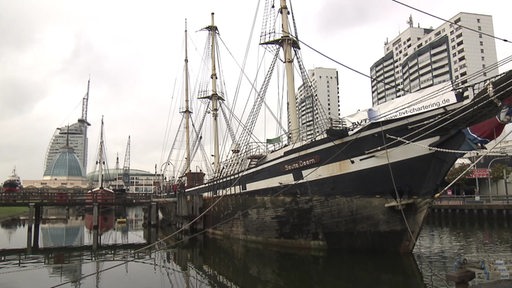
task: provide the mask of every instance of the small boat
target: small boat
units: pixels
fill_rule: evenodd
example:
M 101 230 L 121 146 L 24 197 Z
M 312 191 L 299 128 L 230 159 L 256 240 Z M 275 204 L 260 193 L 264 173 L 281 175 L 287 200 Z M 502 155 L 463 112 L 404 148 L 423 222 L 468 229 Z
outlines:
M 16 169 L 14 168 L 11 175 L 5 180 L 2 187 L 3 187 L 3 192 L 17 192 L 21 191 L 23 187 L 19 176 L 16 173 Z
M 126 224 L 127 220 L 126 218 L 118 218 L 116 221 L 117 224 Z

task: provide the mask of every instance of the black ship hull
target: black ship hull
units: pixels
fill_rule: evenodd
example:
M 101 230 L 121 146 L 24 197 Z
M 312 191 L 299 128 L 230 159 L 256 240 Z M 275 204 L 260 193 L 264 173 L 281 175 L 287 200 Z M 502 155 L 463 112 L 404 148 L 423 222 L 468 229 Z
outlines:
M 241 239 L 287 246 L 306 247 L 340 248 L 354 250 L 408 252 L 412 251 L 433 198 L 443 185 L 445 176 L 456 160 L 464 154 L 461 150 L 468 141 L 463 129 L 497 115 L 501 108 L 496 101 L 506 99 L 511 93 L 512 72 L 495 82 L 494 96 L 483 90 L 470 101 L 456 103 L 452 105 L 406 117 L 369 123 L 355 133 L 328 133 L 328 137 L 296 146 L 288 146 L 264 155 L 249 155 L 245 158 L 236 158 L 246 168 L 231 172 L 221 170 L 220 174 L 230 176 L 219 177 L 198 186 L 179 191 L 175 215 L 183 220 L 179 226 L 206 229 L 209 233 Z M 230 169 L 230 161 L 222 169 Z
M 412 251 L 433 195 L 437 192 L 447 172 L 461 154 L 455 152 L 467 140 L 462 132 L 443 131 L 444 137 L 428 133 L 417 139 L 414 144 L 388 143 L 378 132 L 379 128 L 370 129 L 355 138 L 321 140 L 298 148 L 285 149 L 272 159 L 268 159 L 242 173 L 200 186 L 186 191 L 203 195 L 203 226 L 212 234 L 278 245 L 315 248 L 338 248 L 354 250 L 406 252 Z M 409 121 L 407 126 L 391 120 L 387 133 L 401 137 L 410 133 L 414 123 Z
M 404 201 L 402 205 L 386 205 L 392 203 L 389 199 L 374 197 L 310 196 L 302 197 L 280 196 L 240 196 L 232 195 L 226 197 L 204 216 L 204 225 L 210 234 L 216 236 L 222 236 L 280 246 L 302 248 L 331 248 L 355 251 L 378 252 L 393 252 L 406 253 L 411 251 L 419 234 L 431 200 L 427 199 L 416 199 L 408 201 Z M 215 201 L 214 199 L 204 201 L 207 206 Z M 241 208 L 246 207 L 242 211 L 233 207 Z

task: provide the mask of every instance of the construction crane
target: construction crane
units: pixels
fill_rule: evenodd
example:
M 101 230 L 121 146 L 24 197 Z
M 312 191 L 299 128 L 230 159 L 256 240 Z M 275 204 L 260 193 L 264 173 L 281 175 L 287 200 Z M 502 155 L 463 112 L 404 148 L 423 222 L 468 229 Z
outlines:
M 84 177 L 87 169 L 88 149 L 88 142 L 87 127 L 92 125 L 88 122 L 87 118 L 88 106 L 89 95 L 90 81 L 90 76 L 89 79 L 87 83 L 87 91 L 82 100 L 82 111 L 81 118 L 78 119 L 78 122 L 82 124 L 83 130 L 83 135 L 84 139 L 83 144 L 83 155 L 82 164 Z
M 125 187 L 126 191 L 129 191 L 130 181 L 130 136 L 128 136 L 128 138 L 125 155 L 123 167 L 123 173 L 122 177 L 123 183 Z

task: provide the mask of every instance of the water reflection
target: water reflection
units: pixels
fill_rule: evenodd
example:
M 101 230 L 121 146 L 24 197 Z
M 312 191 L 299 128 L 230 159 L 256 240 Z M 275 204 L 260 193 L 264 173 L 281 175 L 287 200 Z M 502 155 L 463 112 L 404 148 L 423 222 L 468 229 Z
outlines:
M 160 230 L 160 238 L 166 241 L 148 247 L 147 242 L 156 230 L 145 228 L 142 208 L 124 211 L 112 211 L 115 220 L 111 222 L 111 214 L 105 217 L 107 229 L 101 235 L 103 243 L 115 243 L 124 245 L 104 246 L 97 250 L 68 248 L 35 250 L 31 255 L 20 253 L 7 254 L 0 250 L 0 287 L 163 287 L 351 287 L 453 287 L 454 283 L 445 282 L 446 273 L 452 270 L 455 259 L 461 254 L 471 259 L 492 255 L 511 255 L 512 248 L 509 240 L 512 235 L 509 218 L 498 215 L 496 219 L 479 216 L 437 217 L 433 215 L 425 224 L 413 256 L 402 256 L 394 254 L 354 254 L 333 250 L 318 252 L 278 249 L 257 245 L 250 245 L 246 242 L 222 239 L 213 239 L 202 236 L 189 239 L 186 243 L 168 239 L 169 231 Z M 64 245 L 91 245 L 87 235 L 91 233 L 85 220 L 86 211 L 71 211 L 61 211 L 67 220 L 54 218 L 41 224 L 41 246 Z M 11 237 L 16 237 L 18 230 L 26 230 L 22 222 L 12 223 L 0 226 L 1 232 L 12 230 Z M 477 279 L 473 284 L 483 282 Z M 117 219 L 124 219 L 119 224 Z
M 56 207 L 46 207 L 43 209 L 42 218 L 43 220 L 40 226 L 40 230 L 41 234 L 40 239 L 40 247 L 58 247 L 81 246 L 83 245 L 84 231 L 84 227 L 82 218 L 74 208 Z M 73 218 L 69 216 L 73 214 Z
M 5 220 L 0 223 L 0 250 L 5 249 L 14 249 L 27 248 L 28 243 L 37 243 L 37 247 L 43 248 L 56 247 L 72 247 L 88 245 L 92 245 L 94 236 L 92 209 L 87 209 L 83 207 L 45 207 L 41 213 L 41 220 L 39 225 L 34 225 L 34 231 L 29 235 L 27 227 L 28 223 L 27 217 L 18 217 Z M 147 243 L 147 235 L 145 234 L 144 223 L 144 212 L 143 207 L 115 207 L 117 208 L 99 209 L 98 213 L 97 228 L 100 244 L 104 245 L 138 243 Z M 33 241 L 26 238 L 33 236 L 38 238 Z M 123 221 L 116 221 L 121 218 Z
M 114 223 L 115 219 L 114 210 L 110 207 L 105 208 L 100 210 L 96 219 L 97 223 L 94 223 L 95 219 L 93 218 L 97 215 L 93 215 L 92 207 L 86 207 L 85 220 L 84 219 L 85 225 L 89 232 L 97 229 L 99 234 L 101 235 L 113 229 L 114 227 Z M 97 227 L 93 226 L 97 225 Z
M 453 283 L 446 283 L 445 274 L 454 270 L 457 258 L 466 258 L 469 263 L 477 267 L 481 261 L 504 260 L 508 263 L 512 263 L 512 246 L 510 242 L 512 232 L 509 228 L 511 223 L 511 217 L 502 213 L 492 213 L 484 214 L 471 211 L 467 213 L 462 211 L 458 213 L 433 213 L 428 217 L 420 235 L 414 254 L 428 287 L 453 287 Z M 472 285 L 488 282 L 483 275 L 477 274 L 477 278 L 469 283 Z
M 334 250 L 324 251 L 324 253 L 311 253 L 307 251 L 276 249 L 255 245 L 249 245 L 245 242 L 214 239 L 209 238 L 203 241 L 198 241 L 189 248 L 174 249 L 174 260 L 185 271 L 192 270 L 194 275 L 202 275 L 210 285 L 206 287 L 351 287 L 424 287 L 422 277 L 412 256 L 403 256 L 395 254 L 352 254 Z

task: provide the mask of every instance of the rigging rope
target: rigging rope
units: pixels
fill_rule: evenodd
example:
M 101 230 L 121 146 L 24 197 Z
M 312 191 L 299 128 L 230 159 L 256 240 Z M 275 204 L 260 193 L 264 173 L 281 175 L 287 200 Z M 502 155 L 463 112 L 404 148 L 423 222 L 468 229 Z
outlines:
M 455 182 L 461 178 L 471 169 L 473 169 L 482 158 L 487 155 L 499 144 L 503 141 L 510 135 L 512 134 L 512 130 L 511 130 L 500 140 L 495 142 L 495 143 L 491 148 L 487 150 L 487 153 L 484 153 L 478 158 L 469 165 L 465 171 L 464 171 L 444 188 L 434 196 L 434 198 L 438 198 L 439 197 L 447 191 Z
M 460 27 L 473 32 L 480 34 L 485 35 L 494 39 L 495 39 L 508 43 L 510 43 L 510 41 L 506 39 L 498 37 L 494 35 L 477 30 L 470 27 L 464 26 L 459 24 L 442 18 L 432 14 L 420 9 L 413 7 L 402 2 L 396 0 L 392 0 L 392 1 L 407 7 L 414 10 L 432 17 L 443 21 Z

